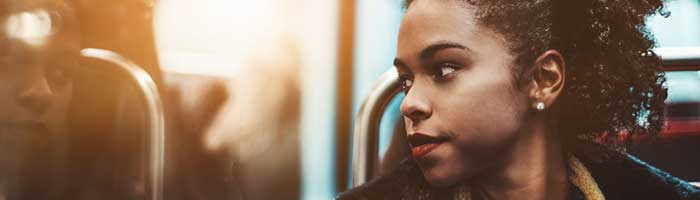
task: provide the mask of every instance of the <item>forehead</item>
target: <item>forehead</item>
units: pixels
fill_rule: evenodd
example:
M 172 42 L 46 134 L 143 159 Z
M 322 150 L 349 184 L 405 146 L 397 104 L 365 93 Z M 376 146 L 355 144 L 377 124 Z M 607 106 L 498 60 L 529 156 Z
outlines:
M 24 50 L 35 50 L 63 48 L 75 48 L 80 39 L 78 37 L 77 20 L 72 10 L 61 0 L 3 0 L 0 4 L 0 45 L 4 49 L 8 49 L 16 51 Z
M 398 41 L 401 47 L 398 49 L 400 53 L 405 50 L 418 50 L 433 43 L 440 41 L 462 41 L 472 39 L 478 32 L 476 29 L 476 22 L 474 18 L 475 9 L 470 5 L 454 0 L 441 0 L 435 1 L 422 0 L 415 1 L 409 6 L 404 15 L 400 28 Z
M 66 29 L 67 28 L 75 29 L 77 24 L 77 17 L 74 11 L 67 3 L 62 0 L 0 0 L 0 30 L 4 30 L 0 34 L 5 34 L 9 29 L 16 28 L 12 26 L 21 26 L 25 29 L 34 28 L 31 26 L 27 26 L 30 24 L 21 24 L 21 22 L 25 22 L 50 21 L 55 26 Z
M 402 20 L 399 33 L 397 55 L 398 57 L 406 59 L 414 55 L 418 55 L 421 50 L 432 44 L 443 42 L 452 42 L 461 44 L 472 50 L 478 50 L 474 53 L 479 53 L 480 50 L 504 46 L 507 44 L 503 36 L 486 27 L 479 25 L 476 15 L 476 7 L 463 1 L 457 0 L 419 0 L 413 2 L 407 9 Z

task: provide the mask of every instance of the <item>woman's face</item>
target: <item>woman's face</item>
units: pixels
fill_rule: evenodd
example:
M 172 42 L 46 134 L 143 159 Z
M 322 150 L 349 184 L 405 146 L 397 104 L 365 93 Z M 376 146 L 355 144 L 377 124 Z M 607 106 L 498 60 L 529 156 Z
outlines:
M 397 56 L 395 66 L 401 77 L 407 93 L 401 105 L 401 110 L 405 117 L 407 134 L 411 143 L 413 156 L 419 165 L 427 181 L 432 184 L 441 186 L 453 184 L 458 181 L 468 179 L 500 166 L 507 162 L 509 149 L 517 139 L 519 130 L 524 126 L 525 114 L 528 110 L 527 96 L 515 84 L 513 66 L 514 60 L 502 35 L 480 26 L 475 19 L 475 8 L 470 5 L 456 1 L 419 1 L 413 2 L 407 10 L 402 21 L 399 35 Z
M 56 136 L 61 137 L 61 133 L 65 132 L 68 105 L 72 96 L 72 79 L 70 75 L 73 68 L 77 65 L 79 54 L 79 39 L 73 34 L 68 34 L 63 32 L 60 25 L 67 22 L 67 18 L 61 19 L 62 10 L 44 1 L 9 1 L 12 7 L 8 13 L 0 13 L 0 66 L 0 149 L 6 155 L 30 151 L 23 148 L 39 149 L 46 147 L 50 140 Z

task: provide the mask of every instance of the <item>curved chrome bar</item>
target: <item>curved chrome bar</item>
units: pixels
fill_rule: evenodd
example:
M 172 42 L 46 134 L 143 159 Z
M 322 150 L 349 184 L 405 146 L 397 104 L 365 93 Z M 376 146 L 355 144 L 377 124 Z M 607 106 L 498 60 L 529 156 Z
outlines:
M 655 53 L 662 58 L 663 62 L 663 67 L 665 71 L 689 71 L 700 70 L 700 47 L 671 47 L 669 48 L 658 48 L 654 49 Z
M 392 68 L 385 72 L 380 78 L 377 84 L 362 103 L 355 122 L 353 140 L 353 155 L 352 182 L 353 186 L 358 186 L 368 181 L 373 177 L 375 169 L 378 165 L 378 143 L 379 127 L 382 115 L 386 107 L 392 99 L 400 90 L 400 85 L 397 71 Z
M 128 74 L 131 79 L 136 82 L 146 101 L 147 112 L 150 125 L 149 129 L 151 134 L 150 137 L 150 170 L 151 198 L 153 200 L 162 200 L 163 188 L 164 167 L 165 123 L 163 106 L 160 95 L 155 83 L 146 71 L 131 61 L 123 57 L 116 53 L 107 50 L 86 48 L 81 51 L 81 55 L 88 58 L 93 58 L 107 61 L 117 65 L 124 73 Z
M 661 57 L 665 65 L 696 65 L 700 64 L 700 47 L 668 47 L 666 48 L 658 48 L 654 49 L 654 52 Z

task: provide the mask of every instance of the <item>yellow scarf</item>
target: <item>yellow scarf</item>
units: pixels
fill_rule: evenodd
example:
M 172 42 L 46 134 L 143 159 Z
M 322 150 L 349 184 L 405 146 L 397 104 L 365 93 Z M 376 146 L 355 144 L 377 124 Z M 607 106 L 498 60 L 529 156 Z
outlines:
M 577 187 L 578 187 L 583 194 L 586 200 L 605 200 L 605 198 L 597 184 L 586 167 L 573 155 L 568 155 L 568 165 L 570 169 L 569 178 L 572 183 Z M 455 200 L 471 200 L 471 187 L 465 185 L 458 187 L 455 196 Z

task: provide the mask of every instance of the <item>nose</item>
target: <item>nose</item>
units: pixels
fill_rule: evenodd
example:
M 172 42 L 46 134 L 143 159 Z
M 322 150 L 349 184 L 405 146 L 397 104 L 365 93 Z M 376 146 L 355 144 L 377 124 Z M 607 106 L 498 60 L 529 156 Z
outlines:
M 432 107 L 430 106 L 430 102 L 427 95 L 423 94 L 421 90 L 414 84 L 414 85 L 404 98 L 401 104 L 400 109 L 403 115 L 411 120 L 415 124 L 430 117 L 432 113 Z
M 48 108 L 54 93 L 51 88 L 47 79 L 42 73 L 28 76 L 26 81 L 25 86 L 20 89 L 18 97 L 19 104 L 29 110 L 35 114 L 40 115 L 44 113 Z

